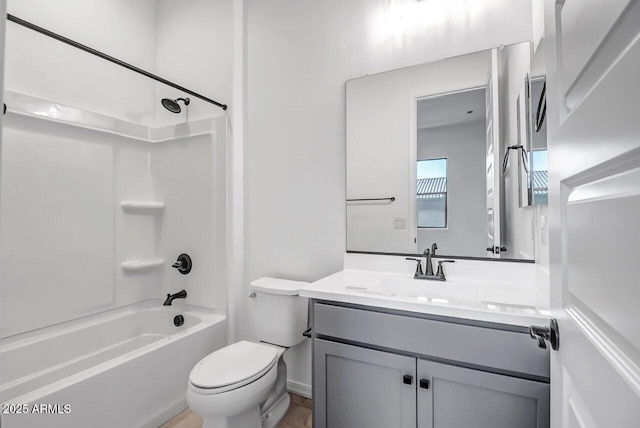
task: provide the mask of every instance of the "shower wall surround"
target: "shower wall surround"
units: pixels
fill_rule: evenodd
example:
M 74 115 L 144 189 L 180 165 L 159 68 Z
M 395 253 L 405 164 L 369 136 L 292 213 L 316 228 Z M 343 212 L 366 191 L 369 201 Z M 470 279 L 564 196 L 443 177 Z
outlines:
M 148 299 L 161 298 L 166 293 L 187 288 L 189 300 L 202 306 L 226 308 L 226 289 L 224 285 L 226 117 L 222 117 L 155 129 L 6 91 L 5 98 L 12 107 L 5 117 L 0 172 L 0 277 L 4 296 L 0 313 L 0 336 L 4 337 Z M 178 275 L 170 266 L 180 252 L 191 253 L 195 267 L 190 275 Z M 163 207 L 150 210 L 122 209 L 122 202 L 164 202 Z M 143 270 L 125 271 L 121 263 L 155 261 L 163 263 Z
M 0 170 L 0 280 L 3 292 L 0 304 L 0 337 L 6 336 L 186 289 L 190 303 L 226 309 L 225 261 L 226 173 L 227 124 L 222 110 L 197 99 L 181 114 L 168 113 L 160 104 L 160 98 L 184 96 L 176 90 L 7 21 L 6 48 L 5 100 L 9 109 L 6 116 Z M 231 5 L 223 1 L 192 0 L 178 4 L 167 0 L 67 0 L 58 3 L 45 0 L 7 0 L 7 12 L 225 103 L 231 99 Z M 189 275 L 179 275 L 170 266 L 182 251 L 191 254 L 195 267 Z M 139 204 L 162 201 L 155 208 L 141 209 Z

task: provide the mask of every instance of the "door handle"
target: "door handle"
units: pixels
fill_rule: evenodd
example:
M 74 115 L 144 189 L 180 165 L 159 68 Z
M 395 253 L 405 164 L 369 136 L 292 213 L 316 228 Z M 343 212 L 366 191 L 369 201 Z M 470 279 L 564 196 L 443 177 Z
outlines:
M 430 385 L 430 383 L 429 379 L 423 378 L 419 380 L 419 387 L 423 389 L 429 389 Z
M 413 376 L 409 375 L 404 375 L 403 378 L 403 383 L 409 385 L 411 385 L 413 381 Z
M 538 347 L 542 349 L 547 349 L 547 341 L 551 344 L 551 348 L 557 351 L 559 348 L 559 330 L 557 320 L 551 318 L 549 326 L 537 326 L 531 325 L 529 328 L 529 333 L 531 338 L 537 341 Z

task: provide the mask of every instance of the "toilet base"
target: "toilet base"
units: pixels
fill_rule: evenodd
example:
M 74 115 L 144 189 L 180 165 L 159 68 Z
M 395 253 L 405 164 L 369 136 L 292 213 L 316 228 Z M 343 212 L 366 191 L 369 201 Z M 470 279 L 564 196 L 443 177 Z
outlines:
M 275 428 L 279 422 L 283 419 L 289 408 L 290 404 L 290 396 L 286 391 L 280 398 L 262 417 L 262 421 L 261 428 Z
M 245 428 L 262 428 L 259 407 L 255 406 L 246 412 L 239 415 L 235 415 L 230 417 L 217 418 L 215 417 L 205 418 L 203 421 L 203 428 L 236 428 L 240 427 Z

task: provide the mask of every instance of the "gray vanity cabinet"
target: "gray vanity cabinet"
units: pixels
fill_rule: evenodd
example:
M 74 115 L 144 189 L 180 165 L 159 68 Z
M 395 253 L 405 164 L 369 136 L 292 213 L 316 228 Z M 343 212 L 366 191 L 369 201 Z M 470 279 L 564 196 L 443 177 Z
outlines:
M 417 359 L 417 394 L 418 428 L 443 428 L 462 427 L 485 428 L 541 428 L 549 426 L 549 385 L 544 383 L 432 362 Z
M 315 413 L 314 428 L 390 428 L 416 428 L 416 391 L 415 382 L 416 366 L 414 358 L 339 343 L 316 339 L 314 343 L 315 379 L 315 391 L 321 391 L 314 398 Z
M 323 301 L 314 301 L 312 307 L 314 428 L 549 428 L 549 352 L 541 349 L 529 337 L 526 328 L 423 315 Z

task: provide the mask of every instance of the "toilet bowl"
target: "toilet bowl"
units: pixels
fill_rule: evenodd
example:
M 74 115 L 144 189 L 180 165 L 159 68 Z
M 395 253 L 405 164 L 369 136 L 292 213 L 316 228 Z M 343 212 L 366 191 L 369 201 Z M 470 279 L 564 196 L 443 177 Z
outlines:
M 286 367 L 283 357 L 284 351 L 304 340 L 302 335 L 307 325 L 307 299 L 298 297 L 298 291 L 308 283 L 271 278 L 262 278 L 251 283 L 253 301 L 250 306 L 257 338 L 266 342 L 240 341 L 217 350 L 201 360 L 191 371 L 187 391 L 187 402 L 192 411 L 203 417 L 203 428 L 274 428 L 287 412 L 290 401 L 286 388 Z

